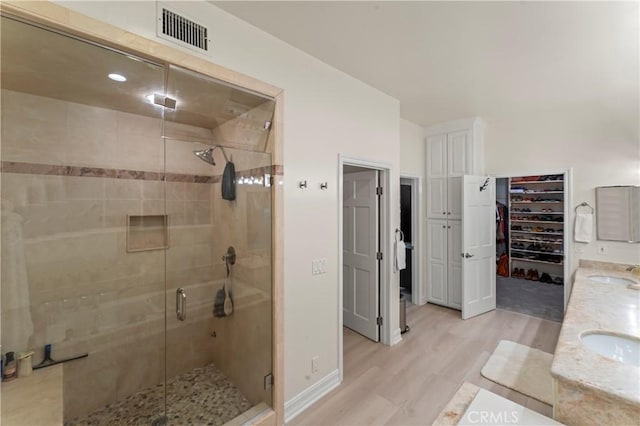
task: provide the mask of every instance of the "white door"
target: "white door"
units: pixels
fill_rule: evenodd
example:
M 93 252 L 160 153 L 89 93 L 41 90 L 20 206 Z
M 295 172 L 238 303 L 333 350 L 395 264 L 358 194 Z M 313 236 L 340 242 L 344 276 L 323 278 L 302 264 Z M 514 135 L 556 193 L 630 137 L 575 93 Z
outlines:
M 462 318 L 466 319 L 495 309 L 496 305 L 496 258 L 495 235 L 496 230 L 495 197 L 495 179 L 482 176 L 473 176 L 465 175 L 463 179 L 462 228 L 462 249 L 461 253 L 462 265 Z
M 378 303 L 379 291 L 378 287 L 379 263 L 377 256 L 379 244 L 378 228 L 379 208 L 378 197 L 376 190 L 378 183 L 378 171 L 373 170 L 361 172 L 344 174 L 343 183 L 343 320 L 345 326 L 375 341 L 379 341 L 379 328 L 377 321 L 379 310 Z
M 427 210 L 427 216 L 431 218 L 446 219 L 447 207 L 446 201 L 447 183 L 447 134 L 434 135 L 427 138 L 427 180 L 428 184 L 427 191 L 428 195 Z
M 447 220 L 430 220 L 427 224 L 427 242 L 428 246 L 427 251 L 428 267 L 427 269 L 428 301 L 436 304 L 447 305 L 448 296 L 447 291 Z
M 461 221 L 447 221 L 447 249 L 448 253 L 447 272 L 447 285 L 448 289 L 447 293 L 448 305 L 461 310 L 462 296 L 462 258 L 460 254 L 462 251 L 462 226 Z

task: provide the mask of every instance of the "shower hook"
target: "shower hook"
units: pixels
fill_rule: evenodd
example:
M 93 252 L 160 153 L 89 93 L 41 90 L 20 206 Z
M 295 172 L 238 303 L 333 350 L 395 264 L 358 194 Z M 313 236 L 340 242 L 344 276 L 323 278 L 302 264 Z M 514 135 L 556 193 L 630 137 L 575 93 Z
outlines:
M 236 252 L 233 246 L 229 246 L 226 253 L 222 256 L 222 260 L 225 261 L 226 269 L 227 273 L 227 277 L 229 277 L 230 273 L 230 265 L 234 265 L 236 261 Z

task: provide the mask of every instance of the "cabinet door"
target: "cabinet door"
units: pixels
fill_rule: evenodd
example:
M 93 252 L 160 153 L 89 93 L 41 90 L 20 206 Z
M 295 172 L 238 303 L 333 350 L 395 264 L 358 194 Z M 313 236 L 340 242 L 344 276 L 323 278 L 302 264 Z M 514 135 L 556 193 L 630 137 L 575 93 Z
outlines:
M 446 214 L 447 219 L 451 219 L 460 220 L 462 217 L 462 186 L 463 178 L 462 176 L 458 177 L 450 177 L 447 181 L 447 194 L 446 199 L 447 203 L 446 208 L 447 216 Z
M 471 132 L 467 130 L 455 132 L 447 134 L 447 162 L 448 166 L 447 171 L 449 177 L 456 176 L 462 176 L 465 174 L 470 174 L 472 166 L 471 163 L 472 155 L 471 136 Z
M 427 242 L 428 246 L 427 257 L 427 280 L 428 293 L 427 298 L 429 302 L 446 305 L 448 300 L 447 291 L 447 252 L 446 248 L 447 240 L 447 222 L 443 220 L 431 220 L 427 222 Z
M 461 221 L 452 220 L 447 222 L 447 285 L 448 305 L 461 310 L 462 304 L 462 260 L 461 256 L 462 250 L 462 230 Z
M 447 177 L 447 134 L 442 134 L 438 135 L 427 137 L 427 177 Z
M 447 178 L 431 178 L 427 180 L 427 188 L 428 192 L 427 205 L 428 217 L 436 219 L 446 219 L 448 210 L 447 201 Z
M 447 134 L 432 136 L 427 138 L 427 168 L 426 172 L 427 176 L 427 217 L 437 219 L 446 219 L 447 211 L 446 199 L 447 193 Z

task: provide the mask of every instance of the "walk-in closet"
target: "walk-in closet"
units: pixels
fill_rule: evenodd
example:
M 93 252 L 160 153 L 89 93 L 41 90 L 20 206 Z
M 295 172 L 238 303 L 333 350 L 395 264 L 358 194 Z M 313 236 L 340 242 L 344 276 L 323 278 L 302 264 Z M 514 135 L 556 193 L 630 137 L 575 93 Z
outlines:
M 496 302 L 498 308 L 555 321 L 561 321 L 563 316 L 564 302 L 565 224 L 565 183 L 564 174 L 548 174 L 546 175 L 515 176 L 497 179 L 496 184 Z

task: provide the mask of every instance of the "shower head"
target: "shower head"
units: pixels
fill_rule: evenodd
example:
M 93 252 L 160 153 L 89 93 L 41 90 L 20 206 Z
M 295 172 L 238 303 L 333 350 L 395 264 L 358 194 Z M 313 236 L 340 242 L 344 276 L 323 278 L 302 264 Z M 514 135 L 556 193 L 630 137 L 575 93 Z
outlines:
M 217 165 L 216 164 L 213 157 L 213 152 L 217 147 L 222 151 L 224 158 L 227 163 L 229 162 L 227 155 L 223 147 L 218 145 L 216 145 L 204 150 L 199 150 L 193 151 L 194 155 L 195 155 L 202 160 L 213 166 Z
M 193 151 L 194 155 L 195 155 L 202 160 L 214 166 L 216 165 L 212 154 L 215 147 L 214 147 L 203 150 L 201 150 Z

